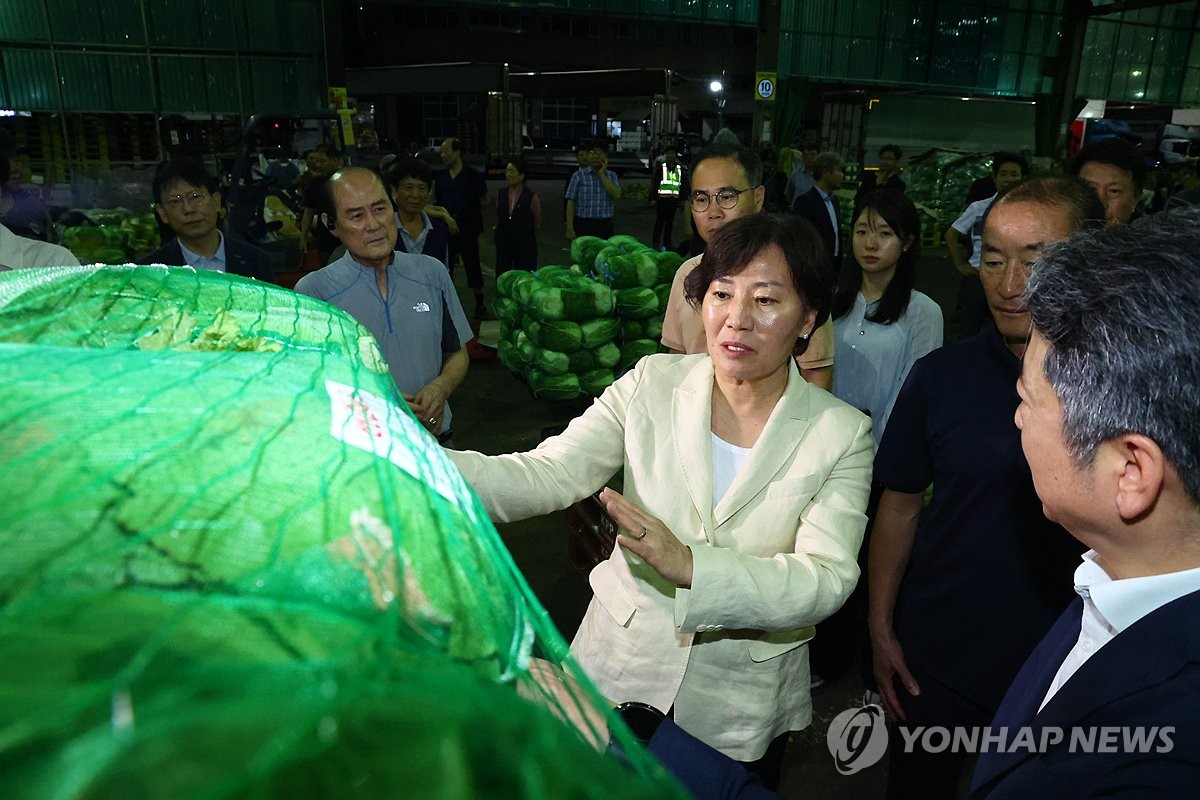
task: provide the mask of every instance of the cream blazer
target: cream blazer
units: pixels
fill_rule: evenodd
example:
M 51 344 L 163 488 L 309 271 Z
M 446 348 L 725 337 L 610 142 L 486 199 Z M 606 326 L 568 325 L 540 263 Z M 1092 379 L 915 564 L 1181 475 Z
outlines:
M 490 457 L 471 452 L 447 451 L 496 521 L 511 521 L 556 511 L 600 489 L 623 466 L 624 494 L 664 522 L 693 551 L 694 575 L 691 589 L 679 589 L 620 546 L 588 576 L 594 595 L 571 649 L 605 697 L 616 703 L 637 700 L 664 710 L 674 707 L 674 720 L 688 732 L 737 760 L 756 760 L 777 734 L 806 727 L 811 719 L 807 649 L 814 625 L 838 610 L 856 584 L 872 464 L 870 422 L 862 413 L 803 381 L 792 362 L 786 390 L 725 496 L 713 507 L 711 420 L 713 368 L 708 355 L 655 355 L 644 358 L 558 436 L 548 439 L 531 452 Z

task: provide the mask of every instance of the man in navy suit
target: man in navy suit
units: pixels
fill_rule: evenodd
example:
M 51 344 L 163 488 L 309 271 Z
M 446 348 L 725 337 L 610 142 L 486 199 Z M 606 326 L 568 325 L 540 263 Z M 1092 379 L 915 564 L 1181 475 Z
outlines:
M 974 797 L 1195 797 L 1200 779 L 1200 475 L 1200 209 L 1174 214 L 1158 214 L 1128 225 L 1080 234 L 1048 252 L 1035 266 L 1027 293 L 1033 328 L 1018 385 L 1021 402 L 1015 417 L 1044 512 L 1090 549 L 1073 576 L 1077 598 L 1030 656 L 1009 690 L 990 728 L 1029 729 L 1038 745 L 982 754 L 973 781 Z
M 813 187 L 796 199 L 792 210 L 813 224 L 824 242 L 835 268 L 840 262 L 840 258 L 845 249 L 840 230 L 841 225 L 839 200 L 833 193 L 842 186 L 845 162 L 841 156 L 834 152 L 823 152 L 815 158 L 812 167 Z
M 201 164 L 181 158 L 170 162 L 158 170 L 153 183 L 156 213 L 177 235 L 156 251 L 139 260 L 139 264 L 162 264 L 170 266 L 183 266 L 229 273 L 270 282 L 275 281 L 266 253 L 252 245 L 225 237 L 217 226 L 221 204 L 221 196 L 217 182 Z

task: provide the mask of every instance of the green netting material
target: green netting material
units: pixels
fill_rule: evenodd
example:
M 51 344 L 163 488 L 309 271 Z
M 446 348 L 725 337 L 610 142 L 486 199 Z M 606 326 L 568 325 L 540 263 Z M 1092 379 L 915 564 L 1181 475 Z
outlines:
M 631 754 L 632 772 L 585 744 L 606 739 L 612 715 L 573 662 L 470 490 L 436 444 L 401 405 L 371 335 L 342 312 L 315 300 L 241 278 L 183 269 L 112 267 L 30 271 L 0 275 L 0 548 L 0 797 L 586 797 L 674 795 L 674 788 L 618 724 L 615 734 Z

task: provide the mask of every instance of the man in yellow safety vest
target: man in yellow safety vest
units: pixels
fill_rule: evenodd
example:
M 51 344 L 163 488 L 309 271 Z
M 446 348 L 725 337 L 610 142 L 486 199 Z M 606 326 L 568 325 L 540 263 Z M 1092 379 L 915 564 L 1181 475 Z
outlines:
M 652 233 L 652 246 L 660 250 L 672 249 L 672 229 L 676 210 L 681 204 L 683 195 L 684 169 L 677 159 L 677 153 L 674 147 L 669 146 L 665 149 L 663 157 L 655 166 L 651 196 L 651 202 L 656 206 L 656 217 Z

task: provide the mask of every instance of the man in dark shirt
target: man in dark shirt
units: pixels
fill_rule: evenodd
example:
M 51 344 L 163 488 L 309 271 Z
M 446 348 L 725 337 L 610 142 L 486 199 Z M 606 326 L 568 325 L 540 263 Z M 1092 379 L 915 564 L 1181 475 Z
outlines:
M 444 208 L 429 205 L 432 183 L 432 171 L 426 163 L 411 157 L 401 157 L 388 164 L 383 173 L 384 180 L 396 209 L 396 220 L 399 233 L 395 249 L 408 253 L 418 253 L 431 256 L 439 260 L 449 269 L 449 246 L 450 234 L 446 219 L 450 216 Z
M 1180 798 L 1196 796 L 1200 769 L 1200 636 L 1200 437 L 1198 433 L 1200 366 L 1200 214 L 1194 209 L 1080 234 L 1046 254 L 1034 268 L 1027 297 L 1033 328 L 1018 386 L 1021 401 L 1015 420 L 1043 510 L 1089 549 L 1065 583 L 1077 595 L 1025 663 L 1009 689 L 989 729 L 1039 742 L 1037 747 L 990 747 L 981 753 L 974 777 L 975 798 Z
M 875 478 L 883 488 L 869 544 L 869 620 L 875 677 L 887 711 L 911 732 L 918 726 L 986 726 L 1023 660 L 1069 600 L 1071 572 L 1081 551 L 1064 531 L 1044 518 L 1012 418 L 1019 402 L 1015 387 L 1031 324 L 1023 299 L 1028 270 L 1043 248 L 1104 217 L 1103 210 L 1091 188 L 1075 178 L 1035 179 L 1013 189 L 992 205 L 984 226 L 981 276 L 994 324 L 978 335 L 936 351 L 916 362 L 898 397 L 875 459 Z M 966 757 L 960 752 L 927 753 L 917 748 L 891 747 L 888 798 L 953 798 Z M 932 484 L 932 502 L 923 507 L 925 491 Z
M 840 230 L 841 224 L 839 198 L 833 193 L 842 186 L 845 160 L 836 152 L 824 152 L 815 157 L 812 167 L 813 188 L 796 198 L 793 211 L 806 219 L 814 226 L 826 245 L 827 251 L 835 268 L 840 262 L 841 256 L 845 249 Z
M 170 266 L 184 266 L 228 273 L 273 282 L 274 278 L 266 252 L 247 243 L 227 238 L 218 227 L 221 198 L 217 182 L 199 163 L 185 159 L 170 161 L 158 170 L 153 183 L 156 213 L 177 235 L 156 251 L 139 260 L 139 264 L 164 264 Z
M 902 192 L 906 191 L 906 185 L 900 176 L 899 162 L 903 154 L 897 145 L 890 144 L 884 146 L 878 151 L 879 165 L 877 170 L 871 171 L 865 171 L 855 198 L 856 205 L 860 202 L 861 198 L 873 191 L 885 188 Z
M 1144 158 L 1134 145 L 1124 139 L 1109 139 L 1089 143 L 1078 152 L 1069 164 L 1069 172 L 1080 177 L 1094 188 L 1105 207 L 1108 225 L 1126 224 L 1141 215 L 1142 192 L 1146 182 L 1147 170 Z
M 320 221 L 320 214 L 329 212 L 324 207 L 325 190 L 324 185 L 328 178 L 339 168 L 340 160 L 325 146 L 316 148 L 305 155 L 309 170 L 305 175 L 311 175 L 304 188 L 304 203 L 305 207 L 300 227 L 301 234 L 299 245 L 302 257 L 311 249 L 316 251 L 315 263 L 308 265 L 315 269 L 325 266 L 329 261 L 333 252 L 339 245 L 338 239 Z
M 474 316 L 478 319 L 484 315 L 483 279 L 480 261 L 478 239 L 483 229 L 483 216 L 487 195 L 487 186 L 484 178 L 478 171 L 464 163 L 460 141 L 454 137 L 447 137 L 441 145 L 440 156 L 447 169 L 437 173 L 434 179 L 434 203 L 445 208 L 450 213 L 450 263 L 452 268 L 457 259 L 461 258 L 466 273 L 468 286 L 473 291 L 475 302 Z

